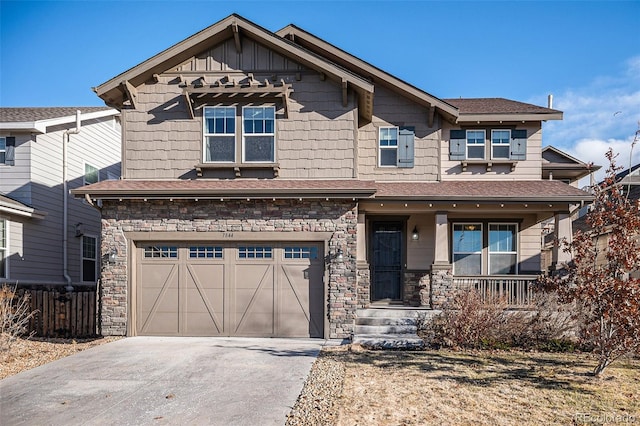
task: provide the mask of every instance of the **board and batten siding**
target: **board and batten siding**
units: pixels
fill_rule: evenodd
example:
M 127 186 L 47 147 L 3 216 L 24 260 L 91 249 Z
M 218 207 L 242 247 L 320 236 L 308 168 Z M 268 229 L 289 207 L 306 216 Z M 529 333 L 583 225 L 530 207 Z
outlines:
M 540 180 L 542 176 L 542 131 L 540 123 L 515 123 L 515 129 L 527 129 L 527 141 L 526 160 L 518 161 L 513 172 L 509 165 L 494 165 L 488 173 L 485 165 L 469 165 L 466 172 L 462 172 L 461 160 L 449 160 L 449 147 L 450 129 L 461 129 L 443 121 L 441 146 L 440 155 L 442 172 L 441 177 L 443 181 L 450 180 L 467 180 L 471 178 L 475 180 Z M 489 142 L 491 129 L 511 127 L 514 123 L 503 123 L 495 126 L 479 124 L 478 126 L 465 126 L 464 129 L 487 129 L 487 145 Z
M 437 181 L 438 176 L 438 152 L 440 136 L 440 119 L 437 114 L 432 128 L 428 127 L 428 109 L 410 101 L 382 87 L 377 86 L 374 98 L 374 108 L 372 122 L 358 129 L 358 178 L 363 179 L 372 179 L 382 181 L 401 180 Z M 415 128 L 414 151 L 414 166 L 410 168 L 386 167 L 379 167 L 378 151 L 378 128 L 389 126 L 409 126 Z

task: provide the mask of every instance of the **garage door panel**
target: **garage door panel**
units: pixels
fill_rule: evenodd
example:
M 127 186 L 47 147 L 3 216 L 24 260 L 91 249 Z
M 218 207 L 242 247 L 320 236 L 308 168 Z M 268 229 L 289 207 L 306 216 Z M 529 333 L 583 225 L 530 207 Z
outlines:
M 223 264 L 214 264 L 198 263 L 187 265 L 187 270 L 185 287 L 184 324 L 184 333 L 190 335 L 223 335 L 225 331 L 224 326 L 224 304 L 225 288 L 224 284 L 225 268 Z
M 146 278 L 140 290 L 139 304 L 138 329 L 145 334 L 176 334 L 179 330 L 178 308 L 179 304 L 178 265 L 154 264 L 141 266 L 141 273 L 146 274 Z
M 285 336 L 297 336 L 322 337 L 324 288 L 322 281 L 323 268 L 311 265 L 312 261 L 304 259 L 294 263 L 281 265 L 280 283 L 279 287 L 280 293 L 279 330 L 279 334 Z
M 264 335 L 274 335 L 274 280 L 273 275 L 274 269 L 272 264 L 263 262 L 254 264 L 244 262 L 235 267 L 235 286 L 232 293 L 233 315 L 235 326 L 232 334 L 241 336 Z

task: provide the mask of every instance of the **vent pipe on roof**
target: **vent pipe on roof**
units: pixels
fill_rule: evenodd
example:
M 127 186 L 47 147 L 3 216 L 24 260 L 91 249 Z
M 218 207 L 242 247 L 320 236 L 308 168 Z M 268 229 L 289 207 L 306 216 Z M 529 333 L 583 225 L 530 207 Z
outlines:
M 553 96 L 554 95 L 550 94 L 548 96 L 548 107 L 549 109 L 553 109 Z

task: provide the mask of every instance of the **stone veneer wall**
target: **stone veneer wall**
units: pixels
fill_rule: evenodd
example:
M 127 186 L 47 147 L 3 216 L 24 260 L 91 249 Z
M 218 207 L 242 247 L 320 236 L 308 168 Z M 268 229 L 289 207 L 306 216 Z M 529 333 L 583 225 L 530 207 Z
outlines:
M 370 305 L 370 269 L 368 264 L 364 263 L 357 265 L 357 279 L 358 303 L 357 307 L 361 309 L 367 309 Z
M 403 301 L 404 305 L 415 306 L 429 306 L 429 300 L 428 293 L 429 295 L 430 276 L 428 270 L 406 270 L 404 273 L 404 282 Z
M 195 201 L 189 200 L 128 200 L 124 201 L 104 200 L 102 211 L 102 257 L 116 251 L 117 259 L 115 263 L 103 262 L 101 278 L 101 331 L 103 335 L 125 335 L 127 330 L 127 277 L 128 273 L 126 232 L 185 232 L 184 240 L 188 241 L 191 233 L 212 232 L 283 232 L 282 240 L 286 240 L 286 233 L 305 232 L 333 232 L 329 244 L 329 253 L 325 253 L 329 279 L 327 284 L 329 332 L 330 338 L 348 338 L 352 333 L 358 298 L 356 287 L 356 227 L 357 223 L 356 204 L 350 201 L 330 201 L 310 200 L 306 201 L 284 200 L 267 201 L 263 200 L 232 200 L 226 201 L 204 200 Z M 335 254 L 340 247 L 343 251 L 343 261 L 336 260 Z
M 452 300 L 456 293 L 454 286 L 453 276 L 451 266 L 437 266 L 433 265 L 431 273 L 431 283 L 430 281 L 431 289 L 431 309 L 442 309 Z

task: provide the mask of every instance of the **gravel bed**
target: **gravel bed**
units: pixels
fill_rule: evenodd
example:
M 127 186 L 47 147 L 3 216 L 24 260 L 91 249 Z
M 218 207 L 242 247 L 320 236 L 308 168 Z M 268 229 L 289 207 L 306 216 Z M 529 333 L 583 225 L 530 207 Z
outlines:
M 338 353 L 349 349 L 342 347 L 324 347 L 313 365 L 302 390 L 294 406 L 287 417 L 286 426 L 314 425 L 333 425 L 337 422 L 339 402 L 341 397 L 345 372 L 344 363 L 336 359 Z

